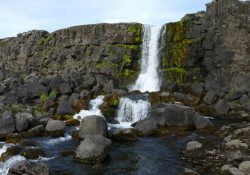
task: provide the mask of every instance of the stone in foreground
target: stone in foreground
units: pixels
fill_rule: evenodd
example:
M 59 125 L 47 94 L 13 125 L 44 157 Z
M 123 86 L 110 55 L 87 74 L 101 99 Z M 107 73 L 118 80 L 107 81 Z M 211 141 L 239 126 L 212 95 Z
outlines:
M 46 126 L 46 130 L 45 128 L 47 134 L 53 136 L 63 136 L 64 134 L 65 126 L 66 126 L 65 122 L 57 120 L 49 120 Z
M 112 141 L 100 135 L 87 135 L 85 138 L 78 147 L 76 152 L 75 159 L 77 161 L 84 163 L 99 163 L 103 162 L 108 155 L 110 150 L 111 145 Z
M 26 160 L 24 160 L 19 162 L 18 162 L 11 167 L 8 173 L 8 175 L 22 175 L 26 174 L 43 175 L 49 175 L 49 168 L 46 164 L 41 162 L 33 163 L 30 162 Z
M 81 121 L 79 135 L 80 138 L 84 138 L 88 135 L 103 135 L 101 136 L 107 137 L 107 133 L 108 129 L 107 123 L 105 119 L 105 118 L 95 115 L 91 115 L 93 116 L 88 116 L 82 119 Z

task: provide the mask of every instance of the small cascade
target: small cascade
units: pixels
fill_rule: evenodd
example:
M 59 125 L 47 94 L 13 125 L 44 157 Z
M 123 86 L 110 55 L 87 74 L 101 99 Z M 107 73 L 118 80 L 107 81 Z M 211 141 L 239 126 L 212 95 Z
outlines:
M 146 101 L 141 99 L 137 100 L 133 100 L 129 98 L 125 97 L 120 99 L 118 114 L 118 115 L 117 119 L 121 126 L 122 127 L 130 127 L 131 124 L 135 122 L 143 119 L 148 116 L 151 105 L 150 103 Z
M 93 115 L 97 115 L 102 116 L 102 114 L 99 108 L 100 105 L 102 105 L 104 97 L 104 96 L 101 95 L 96 98 L 92 100 L 91 99 L 89 103 L 90 105 L 90 109 L 88 110 L 82 110 L 77 114 L 74 115 L 73 118 L 76 119 L 80 120 L 85 117 L 88 116 Z
M 143 42 L 142 51 L 141 68 L 140 73 L 135 83 L 130 89 L 131 90 L 139 90 L 142 92 L 150 91 L 149 92 L 155 91 L 159 91 L 160 89 L 160 81 L 158 73 L 159 61 L 158 57 L 159 55 L 159 43 L 161 35 L 161 28 L 163 27 L 157 26 L 144 25 L 143 30 Z
M 162 27 L 156 26 L 144 25 L 143 30 L 143 42 L 142 51 L 141 68 L 140 73 L 134 85 L 130 87 L 130 91 L 136 90 L 140 90 L 142 92 L 147 92 L 145 91 L 151 92 L 160 90 L 160 80 L 158 71 L 159 63 L 159 58 L 160 54 L 159 53 L 161 43 L 161 39 Z M 148 116 L 151 105 L 145 98 L 133 99 L 128 97 L 124 97 L 120 99 L 117 121 L 120 122 L 120 127 L 131 127 L 131 124 L 135 122 L 143 119 Z
M 18 156 L 14 156 L 10 158 L 5 162 L 0 162 L 0 174 L 3 175 L 7 175 L 10 168 L 15 164 L 20 161 L 26 160 L 23 156 L 17 155 Z

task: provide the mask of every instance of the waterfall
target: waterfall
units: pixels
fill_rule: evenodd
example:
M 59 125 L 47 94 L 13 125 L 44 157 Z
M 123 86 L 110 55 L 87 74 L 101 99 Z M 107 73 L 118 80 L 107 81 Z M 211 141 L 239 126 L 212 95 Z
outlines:
M 99 106 L 101 106 L 103 102 L 104 96 L 101 95 L 96 98 L 92 100 L 91 99 L 89 103 L 90 105 L 90 109 L 88 110 L 81 110 L 80 113 L 74 115 L 73 118 L 76 119 L 82 120 L 81 119 L 87 116 L 93 115 L 97 115 L 102 116 L 102 114 L 99 108 Z
M 117 121 L 119 122 L 122 127 L 129 127 L 131 124 L 144 118 L 148 115 L 151 105 L 150 103 L 146 101 L 141 99 L 137 100 L 133 100 L 129 98 L 125 97 L 123 98 L 121 98 L 120 101 L 119 105 Z
M 134 85 L 130 87 L 130 91 L 137 90 L 143 92 L 150 91 L 148 92 L 156 91 L 160 91 L 160 79 L 158 74 L 159 60 L 159 54 L 161 34 L 161 28 L 163 27 L 156 26 L 144 25 L 143 30 L 143 44 L 142 49 L 141 68 L 140 73 Z M 147 100 L 147 98 L 141 99 L 132 99 L 128 97 L 124 97 L 120 99 L 117 120 L 119 122 L 121 127 L 130 127 L 131 124 L 144 118 L 148 116 L 151 105 Z
M 144 25 L 143 30 L 143 42 L 142 51 L 141 68 L 140 73 L 135 83 L 130 89 L 131 90 L 139 90 L 142 92 L 150 91 L 149 92 L 155 91 L 159 91 L 160 89 L 160 81 L 158 73 L 159 61 L 158 57 L 159 55 L 159 43 L 161 35 L 161 28 L 163 27 L 157 26 Z

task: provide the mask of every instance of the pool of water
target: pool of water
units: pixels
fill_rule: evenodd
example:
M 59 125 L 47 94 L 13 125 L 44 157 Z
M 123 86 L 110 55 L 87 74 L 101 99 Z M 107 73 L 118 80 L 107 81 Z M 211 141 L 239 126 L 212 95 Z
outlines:
M 114 142 L 111 150 L 110 157 L 104 163 L 96 165 L 86 164 L 82 164 L 74 161 L 72 156 L 64 157 L 60 156 L 60 151 L 65 149 L 69 149 L 76 150 L 78 143 L 71 139 L 62 139 L 51 141 L 51 138 L 48 137 L 40 138 L 37 141 L 44 150 L 46 152 L 46 156 L 50 158 L 46 162 L 50 167 L 52 175 L 101 175 L 126 175 L 130 174 L 137 175 L 158 175 L 170 175 L 181 174 L 185 166 L 183 161 L 181 157 L 181 153 L 186 144 L 190 140 L 194 139 L 198 136 L 193 133 L 189 133 L 188 135 L 178 138 L 174 136 L 167 136 L 155 138 L 140 138 L 137 142 L 129 143 L 120 143 Z

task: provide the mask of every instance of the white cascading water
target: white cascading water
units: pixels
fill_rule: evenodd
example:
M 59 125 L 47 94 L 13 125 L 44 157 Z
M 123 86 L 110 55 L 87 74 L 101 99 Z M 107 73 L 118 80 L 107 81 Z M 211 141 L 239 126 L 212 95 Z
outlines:
M 118 114 L 117 120 L 119 121 L 121 127 L 128 128 L 126 127 L 131 127 L 131 123 L 133 123 L 140 120 L 144 118 L 148 115 L 151 105 L 149 102 L 142 100 L 133 100 L 126 97 L 122 98 L 120 98 L 120 100 Z
M 77 114 L 74 115 L 73 118 L 76 119 L 80 120 L 85 117 L 88 116 L 93 115 L 97 115 L 102 116 L 102 114 L 99 108 L 99 107 L 103 102 L 104 96 L 101 95 L 96 98 L 92 100 L 91 99 L 89 103 L 90 105 L 90 109 L 88 110 L 82 110 Z
M 148 92 L 159 91 L 160 89 L 160 81 L 158 73 L 159 59 L 158 60 L 159 50 L 159 42 L 161 34 L 161 28 L 160 26 L 156 26 L 144 25 L 143 30 L 144 34 L 143 35 L 143 44 L 142 51 L 141 68 L 140 73 L 135 83 L 130 89 L 131 90 L 139 90 L 142 92 L 150 91 Z
M 158 73 L 159 61 L 158 56 L 159 58 L 159 43 L 161 35 L 161 27 L 157 26 L 144 25 L 143 30 L 143 44 L 142 51 L 141 68 L 140 73 L 134 85 L 130 87 L 130 91 L 136 90 L 140 90 L 142 92 L 147 92 L 145 91 L 151 92 L 160 90 L 160 79 Z M 148 116 L 151 105 L 149 102 L 141 99 L 133 100 L 129 98 L 125 97 L 120 99 L 117 119 L 120 124 L 120 127 L 131 127 L 131 124 L 144 118 Z

